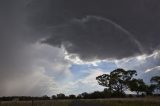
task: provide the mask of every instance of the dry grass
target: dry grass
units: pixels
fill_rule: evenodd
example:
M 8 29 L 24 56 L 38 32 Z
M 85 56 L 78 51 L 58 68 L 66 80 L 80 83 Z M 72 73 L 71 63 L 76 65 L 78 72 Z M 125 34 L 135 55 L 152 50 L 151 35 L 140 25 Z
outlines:
M 12 101 L 4 102 L 6 101 L 1 102 L 0 106 L 160 106 L 160 98 L 156 97 L 152 98 L 154 97 L 148 97 L 146 98 L 122 98 L 106 99 L 98 99 L 94 100 L 89 99 L 85 100 L 56 100 L 40 101 L 35 101 L 34 100 L 33 105 L 31 101 L 20 101 L 16 102 Z

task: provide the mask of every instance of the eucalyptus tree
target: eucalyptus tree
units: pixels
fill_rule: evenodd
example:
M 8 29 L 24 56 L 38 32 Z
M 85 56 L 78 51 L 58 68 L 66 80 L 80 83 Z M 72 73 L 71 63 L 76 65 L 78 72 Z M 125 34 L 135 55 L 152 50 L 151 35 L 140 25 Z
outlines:
M 138 96 L 140 92 L 147 92 L 149 88 L 150 87 L 146 85 L 142 79 L 132 79 L 129 83 L 129 88 L 131 91 L 135 91 L 137 94 Z
M 123 69 L 119 68 L 114 70 L 109 74 L 104 74 L 97 77 L 96 78 L 97 82 L 98 80 L 99 85 L 101 85 L 107 87 L 110 92 L 110 93 L 117 92 L 119 94 L 124 94 L 124 90 L 128 89 L 129 85 L 128 87 L 129 82 L 134 78 L 132 77 L 137 75 L 137 72 L 134 70 L 129 70 L 127 71 Z
M 154 88 L 160 92 L 160 76 L 155 76 L 153 77 L 152 77 L 150 81 L 152 84 L 153 85 L 156 87 Z

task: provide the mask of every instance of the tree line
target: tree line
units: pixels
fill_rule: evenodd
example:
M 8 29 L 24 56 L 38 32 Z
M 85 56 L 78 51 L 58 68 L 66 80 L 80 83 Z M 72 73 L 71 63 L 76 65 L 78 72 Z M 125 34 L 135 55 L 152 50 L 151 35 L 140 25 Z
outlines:
M 84 92 L 76 96 L 77 95 L 72 94 L 68 96 L 62 93 L 55 95 L 53 95 L 50 97 L 46 95 L 45 95 L 41 97 L 22 96 L 1 97 L 0 96 L 0 101 L 13 101 L 17 99 L 21 101 L 42 100 L 48 100 L 67 99 L 88 99 L 105 98 L 124 97 L 143 96 L 149 95 L 156 96 L 154 95 L 160 96 L 158 93 L 156 95 L 156 91 L 160 93 L 160 76 L 153 76 L 150 80 L 151 84 L 147 84 L 142 80 L 144 79 L 136 79 L 135 76 L 137 76 L 137 72 L 134 70 L 125 70 L 123 69 L 119 68 L 114 70 L 109 74 L 103 74 L 99 76 L 96 77 L 96 79 L 99 85 L 103 86 L 106 88 L 102 91 L 95 91 L 91 93 Z M 131 92 L 136 92 L 136 95 L 129 95 L 125 93 L 126 90 L 133 91 Z

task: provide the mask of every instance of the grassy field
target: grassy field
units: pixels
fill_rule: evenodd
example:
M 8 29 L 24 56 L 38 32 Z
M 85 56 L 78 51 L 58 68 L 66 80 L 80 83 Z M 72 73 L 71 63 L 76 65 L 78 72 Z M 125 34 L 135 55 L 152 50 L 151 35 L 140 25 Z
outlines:
M 34 101 L 32 104 L 32 101 L 16 101 L 18 102 L 14 101 L 1 101 L 0 106 L 160 106 L 160 98 L 121 98 L 123 99 L 117 98 L 118 99 L 114 98 L 115 99 L 94 99 L 90 100 L 92 99 L 84 100 L 57 100 L 41 101 Z

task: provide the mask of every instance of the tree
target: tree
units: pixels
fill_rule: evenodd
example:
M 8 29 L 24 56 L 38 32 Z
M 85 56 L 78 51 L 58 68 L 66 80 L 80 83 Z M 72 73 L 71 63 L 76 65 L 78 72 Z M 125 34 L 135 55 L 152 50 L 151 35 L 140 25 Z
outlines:
M 151 82 L 153 83 L 153 82 L 159 85 L 160 85 L 160 76 L 155 76 L 151 78 Z
M 138 96 L 140 92 L 146 92 L 148 87 L 144 82 L 142 79 L 132 79 L 129 83 L 129 88 L 131 91 L 135 91 L 137 94 Z
M 51 98 L 46 95 L 45 95 L 41 97 L 43 101 L 44 100 L 49 100 Z
M 84 100 L 85 99 L 89 98 L 89 94 L 86 92 L 85 92 L 81 94 L 81 96 Z
M 72 94 L 73 95 L 69 95 L 69 99 L 75 99 L 76 97 L 76 96 Z
M 100 98 L 104 98 L 104 96 L 103 92 L 97 91 L 95 91 L 89 94 L 91 96 L 88 96 L 92 99 Z
M 156 85 L 152 84 L 151 85 L 147 85 L 146 95 L 147 94 L 148 95 L 152 95 L 156 87 Z
M 155 90 L 156 88 L 159 92 L 160 88 L 160 76 L 155 76 L 151 78 L 150 82 L 154 84 L 151 84 L 155 86 Z
M 82 95 L 80 93 L 77 97 L 77 99 L 82 99 Z
M 52 99 L 56 99 L 56 95 L 52 95 Z
M 107 87 L 110 92 L 111 93 L 116 92 L 116 93 L 121 95 L 124 94 L 124 90 L 128 88 L 128 84 L 130 80 L 131 81 L 134 75 L 138 75 L 137 74 L 135 70 L 130 70 L 126 71 L 123 69 L 119 68 L 115 70 L 114 70 L 109 74 L 104 74 L 97 77 L 96 76 L 96 80 L 98 80 L 99 85 L 101 85 Z
M 109 90 L 109 89 L 106 88 L 103 90 L 104 98 L 108 98 L 112 96 L 112 95 Z
M 61 93 L 59 94 L 57 94 L 57 99 L 65 99 L 66 98 L 65 94 Z

